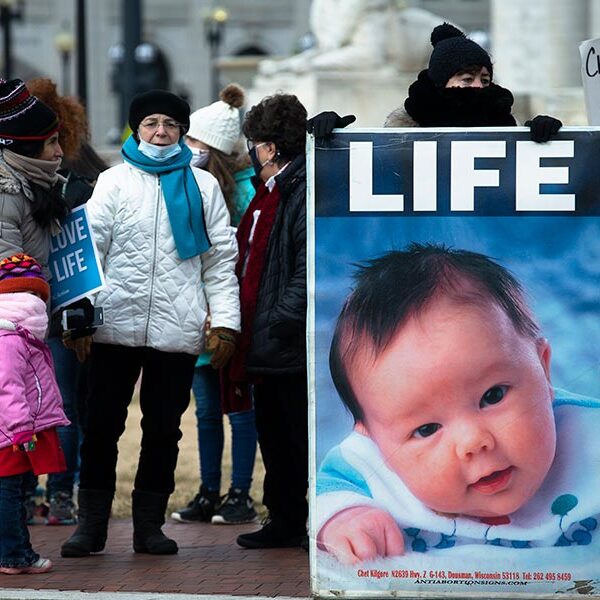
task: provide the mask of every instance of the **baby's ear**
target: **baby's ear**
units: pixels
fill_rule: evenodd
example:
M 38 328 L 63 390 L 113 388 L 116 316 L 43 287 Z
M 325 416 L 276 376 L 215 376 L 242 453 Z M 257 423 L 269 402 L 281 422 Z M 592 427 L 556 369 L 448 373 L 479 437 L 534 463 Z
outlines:
M 547 339 L 541 337 L 536 340 L 536 347 L 539 358 L 547 379 L 550 384 L 551 382 L 551 371 L 550 367 L 551 361 L 551 348 L 549 343 Z

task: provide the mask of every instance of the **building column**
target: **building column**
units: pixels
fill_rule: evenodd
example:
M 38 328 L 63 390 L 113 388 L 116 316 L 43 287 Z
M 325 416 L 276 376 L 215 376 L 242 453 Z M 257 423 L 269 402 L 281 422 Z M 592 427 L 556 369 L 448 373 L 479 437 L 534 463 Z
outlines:
M 545 44 L 545 12 L 541 0 L 529 0 L 525 2 L 518 0 L 492 0 L 491 9 L 491 50 L 494 67 L 494 78 L 496 82 L 518 94 L 526 94 L 536 89 L 543 78 L 541 71 L 542 51 Z
M 588 14 L 588 19 L 587 34 L 585 39 L 595 39 L 600 36 L 600 0 L 588 0 L 589 5 Z
M 584 0 L 573 2 L 567 2 L 563 0 L 547 0 L 547 34 L 545 54 L 548 86 L 552 88 L 567 87 L 576 87 L 581 85 L 579 44 L 588 37 L 587 30 L 588 3 Z
M 491 20 L 492 30 L 492 57 L 495 64 L 495 78 L 502 85 L 519 94 L 536 93 L 552 88 L 580 86 L 581 82 L 578 44 L 587 37 L 588 1 L 568 2 L 561 0 L 492 0 Z

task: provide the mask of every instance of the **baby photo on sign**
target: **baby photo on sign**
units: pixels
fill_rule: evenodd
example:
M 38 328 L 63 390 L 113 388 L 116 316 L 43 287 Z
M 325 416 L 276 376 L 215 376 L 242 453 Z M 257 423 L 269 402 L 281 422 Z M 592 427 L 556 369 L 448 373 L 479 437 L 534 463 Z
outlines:
M 506 268 L 480 253 L 452 249 L 442 245 L 412 243 L 402 251 L 392 251 L 365 263 L 355 274 L 356 283 L 345 302 L 336 323 L 329 358 L 331 376 L 341 400 L 354 419 L 353 432 L 327 453 L 317 473 L 318 546 L 345 564 L 436 549 L 450 550 L 460 544 L 484 544 L 519 549 L 590 544 L 597 531 L 600 497 L 594 490 L 594 471 L 600 457 L 596 436 L 600 423 L 600 401 L 553 387 L 551 373 L 551 344 L 544 336 L 518 281 Z
M 598 358 L 600 351 L 599 286 L 600 230 L 597 219 L 462 217 L 439 219 L 358 218 L 316 219 L 315 369 L 316 489 L 312 525 L 317 551 L 317 571 L 320 583 L 333 589 L 401 590 L 430 589 L 418 584 L 429 579 L 370 576 L 381 572 L 452 573 L 494 575 L 502 563 L 528 576 L 564 577 L 565 582 L 513 591 L 568 590 L 578 576 L 590 580 L 600 576 L 600 470 L 600 416 Z

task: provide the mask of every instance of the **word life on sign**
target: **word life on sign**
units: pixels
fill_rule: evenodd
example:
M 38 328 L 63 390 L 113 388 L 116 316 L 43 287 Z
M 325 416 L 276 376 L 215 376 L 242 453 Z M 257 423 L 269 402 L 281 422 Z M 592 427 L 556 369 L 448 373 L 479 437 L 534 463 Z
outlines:
M 104 277 L 84 205 L 74 209 L 61 224 L 61 230 L 51 237 L 49 265 L 51 273 L 51 308 L 54 312 L 75 301 L 98 291 L 104 287 Z
M 316 147 L 315 177 L 320 179 L 323 199 L 316 208 L 317 216 L 358 216 L 371 213 L 384 213 L 410 217 L 423 215 L 440 216 L 590 215 L 598 212 L 597 196 L 595 177 L 587 159 L 597 154 L 598 134 L 590 135 L 594 128 L 564 128 L 549 142 L 541 144 L 531 141 L 528 129 L 521 127 L 504 128 L 439 129 L 387 130 L 340 130 L 328 144 Z M 324 177 L 329 172 L 335 173 L 335 177 Z

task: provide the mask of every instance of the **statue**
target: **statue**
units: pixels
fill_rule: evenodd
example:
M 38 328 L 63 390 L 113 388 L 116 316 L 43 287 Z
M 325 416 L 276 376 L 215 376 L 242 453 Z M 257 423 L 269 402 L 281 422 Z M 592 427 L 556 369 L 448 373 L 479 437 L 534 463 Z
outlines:
M 259 66 L 259 74 L 267 76 L 279 73 L 305 73 L 311 71 L 326 71 L 373 70 L 391 66 L 401 72 L 416 72 L 425 67 L 431 51 L 429 36 L 433 28 L 445 19 L 419 8 L 400 8 L 398 0 L 313 0 L 310 13 L 310 25 L 316 39 L 316 46 L 292 57 L 280 60 L 263 60 Z

